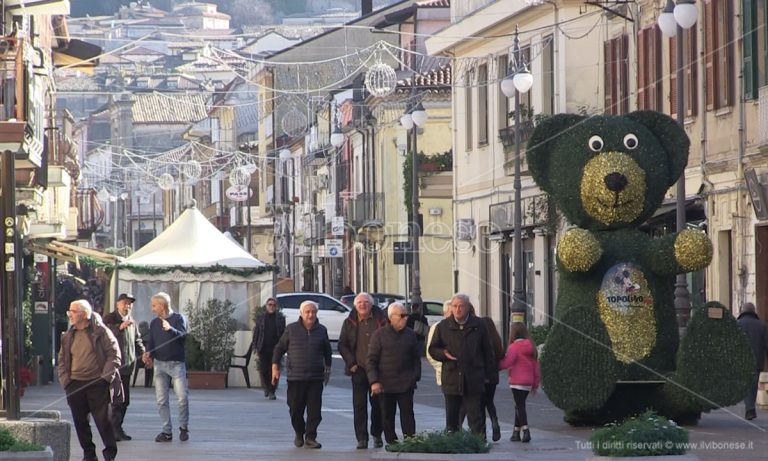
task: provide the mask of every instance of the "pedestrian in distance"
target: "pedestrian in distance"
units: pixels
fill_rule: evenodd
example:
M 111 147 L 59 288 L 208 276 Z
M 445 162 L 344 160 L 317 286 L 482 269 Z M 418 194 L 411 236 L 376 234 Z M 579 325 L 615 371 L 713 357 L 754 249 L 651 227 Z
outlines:
M 432 366 L 435 371 L 435 378 L 437 386 L 441 387 L 442 362 L 436 360 L 428 353 L 425 354 L 428 361 Z M 428 348 L 432 340 L 434 333 L 439 322 L 437 322 L 430 326 L 426 342 L 425 353 Z M 451 301 L 448 300 L 443 303 L 443 319 L 447 318 L 451 316 Z
M 132 440 L 131 436 L 124 431 L 123 424 L 127 410 L 130 404 L 130 378 L 136 367 L 137 357 L 142 356 L 145 351 L 144 345 L 136 323 L 131 314 L 135 297 L 128 293 L 121 293 L 118 297 L 116 303 L 116 310 L 105 315 L 103 321 L 117 339 L 121 354 L 121 365 L 119 369 L 120 378 L 123 385 L 123 400 L 112 403 L 112 423 L 117 441 Z
M 184 316 L 172 310 L 170 296 L 166 293 L 160 292 L 151 297 L 151 309 L 155 316 L 150 323 L 150 332 L 143 358 L 146 367 L 154 368 L 154 382 L 156 398 L 161 424 L 161 431 L 155 438 L 155 442 L 169 442 L 173 440 L 172 425 L 169 402 L 169 388 L 172 384 L 178 403 L 179 440 L 186 441 L 190 438 L 188 426 L 189 415 L 188 384 L 186 374 L 186 355 L 185 342 L 188 330 L 188 323 Z
M 471 304 L 468 296 L 459 292 L 452 297 L 452 316 L 439 322 L 427 351 L 432 358 L 442 362 L 441 379 L 445 403 L 446 421 L 446 430 L 451 432 L 458 431 L 460 427 L 460 412 L 463 404 L 466 412 L 470 430 L 477 435 L 485 436 L 483 401 L 485 383 L 493 380 L 492 375 L 497 372 L 492 346 L 485 326 L 482 321 L 470 312 Z
M 756 312 L 755 306 L 752 302 L 747 302 L 742 306 L 740 314 L 737 321 L 739 326 L 747 337 L 752 351 L 755 358 L 755 368 L 757 375 L 747 395 L 744 400 L 745 408 L 745 420 L 751 420 L 757 418 L 756 407 L 756 399 L 758 388 L 759 373 L 764 369 L 765 360 L 768 355 L 768 330 L 765 323 L 759 318 Z
M 368 406 L 370 402 L 370 434 L 373 439 L 375 448 L 383 447 L 382 430 L 381 407 L 377 395 L 371 394 L 371 387 L 366 370 L 370 340 L 374 332 L 386 326 L 388 321 L 382 309 L 375 305 L 373 297 L 367 293 L 358 293 L 354 300 L 354 309 L 343 323 L 337 347 L 340 354 L 345 363 L 345 374 L 351 377 L 352 384 L 353 422 L 358 449 L 367 449 L 369 441 L 368 420 Z
M 526 443 L 531 441 L 526 408 L 526 400 L 529 394 L 535 395 L 540 383 L 540 374 L 537 349 L 530 337 L 526 327 L 523 323 L 516 322 L 511 325 L 510 334 L 510 341 L 505 356 L 499 364 L 499 370 L 508 369 L 509 373 L 508 381 L 515 404 L 515 419 L 513 432 L 510 441 L 520 441 Z
M 272 360 L 272 382 L 276 387 L 281 375 L 280 365 L 283 355 L 287 353 L 286 367 L 287 399 L 292 426 L 295 432 L 294 446 L 318 449 L 322 446 L 317 440 L 317 430 L 322 419 L 321 414 L 323 386 L 327 383 L 330 376 L 332 351 L 326 328 L 318 322 L 317 315 L 318 305 L 312 301 L 303 301 L 300 306 L 300 319 L 296 322 L 289 324 L 275 347 Z M 306 422 L 304 418 L 306 410 Z
M 275 346 L 285 330 L 286 324 L 285 316 L 278 309 L 278 304 L 276 299 L 271 297 L 266 300 L 265 312 L 256 317 L 255 324 L 253 331 L 253 351 L 257 354 L 258 360 L 258 369 L 264 391 L 264 397 L 272 400 L 276 400 L 276 386 L 272 382 L 272 358 Z
M 395 443 L 398 439 L 395 429 L 395 416 L 397 407 L 400 412 L 400 423 L 404 438 L 415 435 L 416 428 L 413 404 L 414 391 L 421 376 L 421 353 L 423 347 L 412 330 L 406 326 L 408 314 L 403 304 L 396 302 L 389 305 L 387 311 L 389 325 L 375 331 L 372 336 L 368 350 L 366 371 L 371 387 L 371 395 L 378 395 L 381 408 L 383 431 L 387 444 Z
M 411 303 L 411 311 L 407 321 L 407 327 L 411 328 L 415 333 L 420 346 L 420 351 L 426 352 L 425 345 L 429 330 L 428 318 L 423 314 L 423 304 L 415 303 Z
M 89 414 L 93 419 L 104 445 L 102 453 L 105 461 L 114 460 L 118 451 L 113 426 L 109 416 L 110 406 L 112 401 L 121 399 L 122 387 L 118 370 L 121 363 L 121 357 L 118 341 L 109 329 L 104 325 L 87 300 L 80 299 L 71 303 L 67 312 L 71 326 L 62 337 L 58 360 L 59 365 L 57 371 L 59 381 L 66 393 L 67 402 L 70 408 L 78 440 L 83 451 L 83 461 L 97 461 L 96 448 L 93 442 L 89 418 Z
M 501 439 L 500 425 L 498 420 L 497 411 L 494 401 L 496 388 L 499 383 L 499 371 L 497 367 L 496 373 L 490 373 L 490 380 L 485 383 L 483 399 L 483 405 L 484 409 L 491 421 L 492 431 L 492 440 L 495 442 Z M 500 336 L 492 318 L 486 316 L 482 318 L 487 330 L 490 339 L 495 360 L 494 364 L 498 364 L 505 356 L 505 350 Z

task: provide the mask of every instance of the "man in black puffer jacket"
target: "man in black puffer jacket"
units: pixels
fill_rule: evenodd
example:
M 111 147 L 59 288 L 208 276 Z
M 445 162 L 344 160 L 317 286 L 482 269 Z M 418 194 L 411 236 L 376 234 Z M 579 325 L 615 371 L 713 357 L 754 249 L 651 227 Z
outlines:
M 747 302 L 742 307 L 741 312 L 738 318 L 738 324 L 747 337 L 754 356 L 757 375 L 763 370 L 765 360 L 768 353 L 768 330 L 764 322 L 760 320 L 757 314 L 753 303 Z M 748 395 L 744 398 L 745 408 L 745 419 L 751 420 L 756 418 L 756 399 L 758 387 L 758 378 L 756 377 Z
M 408 314 L 402 303 L 391 303 L 387 311 L 390 324 L 374 332 L 369 345 L 366 368 L 368 380 L 371 384 L 371 393 L 378 396 L 381 407 L 383 431 L 388 445 L 398 440 L 395 430 L 395 420 L 396 406 L 399 407 L 402 432 L 405 438 L 415 435 L 415 419 L 413 405 L 414 392 L 421 375 L 421 344 L 413 330 L 407 327 Z
M 451 431 L 458 431 L 460 427 L 459 415 L 462 404 L 466 410 L 470 430 L 476 434 L 485 436 L 483 398 L 485 383 L 499 378 L 492 375 L 498 374 L 494 351 L 483 321 L 471 313 L 471 305 L 468 295 L 458 293 L 454 295 L 451 301 L 452 316 L 441 321 L 437 326 L 428 349 L 429 356 L 442 363 L 442 390 L 444 394 L 446 417 L 446 430 Z
M 318 427 L 321 420 L 322 395 L 324 382 L 326 383 L 330 375 L 331 361 L 331 347 L 326 328 L 317 321 L 318 305 L 312 301 L 303 301 L 300 306 L 300 319 L 296 322 L 289 324 L 275 347 L 272 362 L 272 384 L 276 385 L 281 375 L 280 366 L 282 356 L 287 352 L 288 356 L 286 364 L 287 386 L 287 398 L 291 420 L 295 433 L 294 445 L 298 447 L 321 448 L 321 444 L 316 440 Z M 307 417 L 305 422 L 304 417 L 305 409 Z

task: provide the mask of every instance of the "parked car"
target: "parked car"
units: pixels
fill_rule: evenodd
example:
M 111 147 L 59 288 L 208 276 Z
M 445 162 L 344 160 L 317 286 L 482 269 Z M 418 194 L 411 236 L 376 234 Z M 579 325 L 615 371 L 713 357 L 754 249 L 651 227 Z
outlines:
M 423 312 L 427 319 L 430 326 L 443 320 L 443 301 L 430 299 L 422 299 L 423 306 L 424 308 Z M 410 302 L 406 302 L 406 307 L 410 312 Z
M 281 312 L 286 316 L 287 323 L 293 322 L 299 319 L 299 308 L 302 302 L 309 300 L 318 303 L 318 319 L 322 325 L 326 327 L 330 340 L 334 341 L 338 341 L 342 325 L 344 321 L 348 316 L 352 309 L 326 293 L 302 292 L 295 292 L 293 293 L 281 293 L 276 296 Z
M 373 298 L 376 305 L 383 309 L 387 308 L 389 304 L 395 301 L 401 301 L 405 300 L 405 297 L 401 295 L 385 293 L 370 293 Z M 351 308 L 354 308 L 354 299 L 356 296 L 356 294 L 351 294 L 349 295 L 345 295 L 341 297 L 341 302 Z

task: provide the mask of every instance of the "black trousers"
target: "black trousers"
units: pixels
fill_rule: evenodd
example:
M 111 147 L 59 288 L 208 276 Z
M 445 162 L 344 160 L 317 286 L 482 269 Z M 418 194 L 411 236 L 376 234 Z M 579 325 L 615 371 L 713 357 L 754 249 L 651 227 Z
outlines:
M 89 413 L 93 418 L 105 447 L 102 453 L 105 459 L 115 459 L 117 452 L 117 445 L 111 421 L 109 417 L 110 399 L 110 384 L 99 378 L 92 381 L 84 381 L 72 380 L 66 388 L 67 402 L 71 410 L 73 421 L 80 445 L 83 450 L 85 460 L 97 460 L 96 449 L 93 441 L 88 417 Z
M 395 428 L 395 420 L 396 406 L 400 410 L 400 424 L 404 437 L 409 437 L 414 435 L 416 431 L 413 404 L 414 391 L 412 389 L 408 391 L 400 393 L 383 393 L 378 396 L 381 406 L 383 430 L 386 441 L 389 444 L 398 440 Z
M 458 431 L 460 428 L 460 413 L 463 406 L 466 411 L 467 418 L 470 431 L 476 434 L 485 434 L 484 422 L 485 418 L 483 403 L 483 395 L 484 388 L 480 392 L 464 395 L 456 395 L 444 394 L 446 417 L 446 429 L 449 431 Z
M 356 371 L 352 376 L 353 414 L 355 436 L 358 441 L 367 441 L 369 437 L 368 427 L 368 405 L 370 402 L 370 434 L 374 437 L 380 438 L 382 434 L 382 422 L 381 409 L 378 396 L 371 395 L 370 386 L 365 370 L 359 366 Z
M 111 405 L 111 421 L 115 431 L 123 431 L 122 427 L 126 412 L 130 402 L 130 385 L 129 385 L 131 376 L 130 371 L 134 369 L 134 365 L 132 364 L 129 366 L 123 367 L 119 370 L 123 386 L 123 390 L 124 402 L 113 402 Z M 127 371 L 129 374 L 122 374 Z
M 322 380 L 316 381 L 287 381 L 287 402 L 292 425 L 295 432 L 302 435 L 306 434 L 307 439 L 316 439 L 318 427 L 322 419 L 321 415 L 323 384 Z M 306 409 L 306 423 L 303 417 Z
M 277 385 L 272 385 L 271 370 L 273 350 L 269 349 L 265 349 L 264 351 L 258 353 L 259 362 L 258 363 L 258 370 L 265 394 L 273 393 L 276 391 Z
M 514 426 L 519 428 L 520 427 L 528 425 L 526 406 L 526 401 L 529 391 L 517 389 L 512 388 L 511 391 L 512 391 L 513 397 L 515 404 L 515 419 Z

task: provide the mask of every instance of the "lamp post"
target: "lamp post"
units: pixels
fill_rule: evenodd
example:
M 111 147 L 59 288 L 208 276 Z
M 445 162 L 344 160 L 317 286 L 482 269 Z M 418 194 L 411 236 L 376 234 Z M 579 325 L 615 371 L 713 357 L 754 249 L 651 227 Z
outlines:
M 673 0 L 667 0 L 667 4 L 657 20 L 663 34 L 669 37 L 677 36 L 676 43 L 676 88 L 677 98 L 676 103 L 677 121 L 684 130 L 685 115 L 683 54 L 684 50 L 682 37 L 684 29 L 689 29 L 696 23 L 698 12 L 694 0 L 678 0 L 676 5 Z M 677 274 L 674 293 L 675 299 L 674 303 L 677 316 L 678 328 L 685 328 L 690 318 L 691 305 L 690 300 L 690 295 L 687 285 L 687 274 Z M 686 221 L 686 205 L 685 176 L 684 172 L 678 180 L 676 188 L 676 231 L 679 232 L 685 229 Z
M 410 232 L 411 240 L 412 262 L 412 271 L 411 306 L 418 306 L 422 308 L 421 290 L 420 281 L 420 262 L 419 241 L 421 230 L 418 219 L 420 202 L 419 201 L 419 177 L 418 173 L 419 165 L 417 145 L 418 128 L 424 126 L 428 120 L 428 115 L 420 101 L 419 103 L 401 117 L 400 121 L 403 127 L 411 131 L 411 140 L 412 170 L 411 174 L 412 210 Z
M 288 228 L 288 215 L 285 206 L 289 206 L 292 200 L 288 193 L 290 189 L 288 186 L 288 162 L 292 160 L 291 150 L 287 149 L 282 149 L 279 154 L 283 174 L 281 178 L 281 200 L 283 206 L 282 211 L 282 221 L 283 241 L 283 250 L 287 255 L 287 272 L 294 278 L 293 264 L 290 243 L 290 232 Z M 285 199 L 283 203 L 283 198 Z M 295 288 L 295 280 L 294 285 Z
M 345 138 L 339 126 L 337 117 L 335 117 L 333 131 L 330 137 L 330 142 L 335 150 L 335 162 L 331 163 L 337 166 L 333 176 L 334 180 L 335 204 L 335 216 L 338 218 L 342 216 L 340 192 L 339 168 L 339 155 L 341 146 L 345 143 Z M 333 279 L 332 288 L 334 297 L 338 298 L 342 296 L 343 288 L 343 265 L 344 251 L 341 255 L 333 259 L 332 272 L 333 270 Z M 344 235 L 341 236 L 343 242 Z
M 533 84 L 533 78 L 526 65 L 522 60 L 519 44 L 519 30 L 517 24 L 515 28 L 513 47 L 513 62 L 506 77 L 501 81 L 501 89 L 506 97 L 514 97 L 515 142 L 514 171 L 513 187 L 514 191 L 514 270 L 513 300 L 511 308 L 511 316 L 512 322 L 527 322 L 527 307 L 523 285 L 522 235 L 521 188 L 521 159 L 520 146 L 521 142 L 520 127 L 520 94 L 528 92 Z

